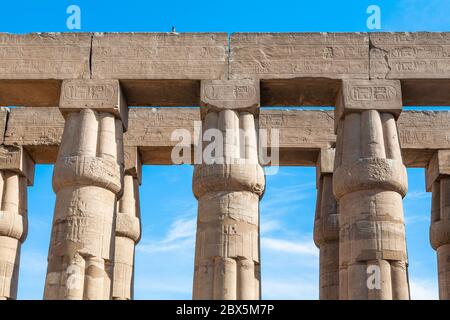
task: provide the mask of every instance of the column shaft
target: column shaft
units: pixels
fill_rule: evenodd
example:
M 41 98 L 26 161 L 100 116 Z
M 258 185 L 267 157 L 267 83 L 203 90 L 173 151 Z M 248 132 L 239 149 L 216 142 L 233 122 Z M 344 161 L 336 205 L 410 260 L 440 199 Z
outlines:
M 34 167 L 34 163 L 23 148 L 0 146 L 0 152 L 2 156 L 0 162 L 0 300 L 17 299 L 17 294 L 21 247 L 27 236 L 28 225 L 27 212 L 27 186 L 33 184 Z
M 450 150 L 439 150 L 432 159 L 427 169 L 427 181 L 428 191 L 432 191 L 431 223 L 430 230 L 430 241 L 433 248 L 437 254 L 438 276 L 439 284 L 439 298 L 442 300 L 450 300 L 450 167 L 448 164 Z
M 43 299 L 64 299 L 87 300 L 108 299 L 112 298 L 113 265 L 114 253 L 116 210 L 117 200 L 122 191 L 123 169 L 123 129 L 127 126 L 122 123 L 118 109 L 123 110 L 124 106 L 120 94 L 120 88 L 117 81 L 76 80 L 63 82 L 60 107 L 66 120 L 60 148 L 54 170 L 53 181 L 53 188 L 56 194 L 56 201 L 49 252 L 47 274 Z
M 340 299 L 409 299 L 409 288 L 407 273 L 407 259 L 402 200 L 407 190 L 406 169 L 402 162 L 395 119 L 401 110 L 401 101 L 400 84 L 395 81 L 345 81 L 336 110 L 338 148 L 335 169 L 333 184 L 334 193 L 339 202 L 340 244 L 339 248 L 340 270 Z
M 140 239 L 141 233 L 140 215 L 139 188 L 141 172 L 141 166 L 137 148 L 126 148 L 125 157 L 125 172 L 123 193 L 118 203 L 118 209 L 116 221 L 114 269 L 113 292 L 112 296 L 114 300 L 128 300 L 133 299 L 135 248 Z
M 320 286 L 319 295 L 320 300 L 335 300 L 339 299 L 339 219 L 337 203 L 332 191 L 332 174 L 323 174 L 319 179 L 319 185 L 317 191 L 317 198 L 314 229 L 314 239 L 316 246 L 320 249 L 319 260 L 320 265 L 319 288 Z
M 217 148 L 210 148 L 204 143 L 203 164 L 195 165 L 193 181 L 193 191 L 198 201 L 198 210 L 193 299 L 224 299 L 228 300 L 243 299 L 260 299 L 259 218 L 259 202 L 264 190 L 265 182 L 262 167 L 258 164 L 256 122 L 253 110 L 232 110 L 231 106 L 235 106 L 236 101 L 232 100 L 222 104 L 214 105 L 222 96 L 228 98 L 237 92 L 252 93 L 251 102 L 245 99 L 241 100 L 247 107 L 259 102 L 259 87 L 248 81 L 213 81 L 202 83 L 203 119 L 203 133 L 208 135 L 211 128 L 222 135 L 214 140 Z M 215 149 L 209 154 L 205 151 Z

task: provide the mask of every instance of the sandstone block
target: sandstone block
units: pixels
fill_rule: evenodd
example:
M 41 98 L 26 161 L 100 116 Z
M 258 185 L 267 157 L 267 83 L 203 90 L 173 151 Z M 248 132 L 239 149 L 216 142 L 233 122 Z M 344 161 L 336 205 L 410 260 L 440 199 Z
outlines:
M 90 78 L 89 62 L 92 34 L 88 33 L 44 33 L 14 34 L 0 33 L 0 79 L 86 79 Z
M 355 80 L 344 80 L 342 83 L 342 88 L 337 98 L 335 110 L 335 123 L 336 125 L 343 116 L 352 112 L 360 112 L 368 110 L 376 110 L 382 112 L 387 112 L 393 114 L 397 119 L 402 110 L 402 98 L 400 81 L 366 80 L 367 81 Z
M 33 185 L 34 177 L 34 162 L 28 154 L 22 147 L 6 146 L 2 145 L 0 148 L 0 170 L 10 170 L 18 173 L 23 176 L 27 178 L 28 185 Z
M 230 79 L 244 79 L 248 78 L 261 79 L 293 78 L 304 77 L 318 77 L 338 79 L 351 78 L 368 79 L 369 73 L 369 38 L 367 34 L 361 33 L 236 33 L 231 35 L 230 44 Z
M 450 33 L 433 33 L 424 32 L 410 33 L 406 32 L 392 33 L 386 33 L 370 33 L 370 41 L 371 45 L 370 54 L 370 74 L 371 78 L 386 79 L 444 79 L 450 77 Z
M 142 163 L 140 153 L 137 147 L 124 147 L 124 170 L 125 174 L 128 174 L 138 179 L 139 184 L 141 183 L 142 171 Z
M 426 187 L 428 192 L 431 192 L 432 184 L 438 179 L 442 176 L 446 176 L 450 175 L 450 150 L 437 150 L 428 165 L 426 172 Z
M 83 109 L 91 109 L 96 111 L 112 113 L 121 119 L 125 127 L 127 126 L 128 108 L 123 94 L 120 87 L 119 81 L 115 80 L 68 80 L 63 82 L 61 92 L 61 98 L 59 107 L 63 115 Z
M 220 79 L 227 77 L 227 67 L 228 37 L 226 33 L 184 33 L 180 34 L 170 33 L 96 33 L 93 39 L 92 57 L 93 73 L 93 78 L 98 79 Z
M 225 109 L 229 109 L 243 111 L 248 111 L 254 113 L 258 112 L 260 97 L 259 81 L 249 80 L 206 80 L 201 82 L 201 109 L 205 115 L 207 109 L 212 109 L 218 111 Z

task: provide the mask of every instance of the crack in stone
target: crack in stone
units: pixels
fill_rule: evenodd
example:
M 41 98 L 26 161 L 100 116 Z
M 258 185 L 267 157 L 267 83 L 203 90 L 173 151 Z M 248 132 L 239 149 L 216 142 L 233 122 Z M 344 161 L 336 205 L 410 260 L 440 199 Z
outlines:
M 369 35 L 369 78 L 371 78 L 370 74 L 371 72 L 370 65 L 371 67 L 371 61 L 370 56 L 371 58 L 370 52 L 373 50 L 371 49 L 378 50 L 384 54 L 384 59 L 388 70 L 384 75 L 384 79 L 388 79 L 388 77 L 390 74 L 392 70 L 392 67 L 390 66 L 389 57 L 389 51 L 385 49 L 378 47 L 377 46 L 373 44 L 372 40 Z
M 91 37 L 90 47 L 89 56 L 89 78 L 91 79 L 93 78 L 92 73 L 93 75 L 92 66 L 92 62 L 93 48 L 93 44 L 94 34 L 92 34 Z

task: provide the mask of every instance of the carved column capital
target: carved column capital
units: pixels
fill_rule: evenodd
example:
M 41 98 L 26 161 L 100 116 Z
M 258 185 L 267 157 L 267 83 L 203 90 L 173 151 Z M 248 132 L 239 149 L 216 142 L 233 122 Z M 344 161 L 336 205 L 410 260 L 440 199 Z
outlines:
M 126 130 L 128 125 L 128 107 L 122 90 L 118 80 L 96 80 L 91 79 L 87 80 L 64 80 L 62 84 L 61 91 L 59 109 L 65 118 L 68 113 L 77 112 L 83 109 L 89 109 L 100 112 L 104 112 L 114 114 L 114 116 L 122 121 L 124 130 Z
M 214 111 L 219 112 L 223 110 L 233 110 L 237 112 L 247 111 L 255 115 L 259 115 L 260 97 L 260 88 L 258 80 L 203 80 L 201 83 L 200 106 L 202 120 L 209 111 Z
M 391 113 L 397 120 L 402 110 L 402 97 L 400 81 L 396 80 L 342 80 L 342 85 L 338 94 L 335 106 L 335 132 L 337 132 L 337 128 L 340 120 L 348 114 L 353 113 L 360 113 L 369 110 L 374 110 L 385 113 Z
M 426 169 L 426 190 L 431 193 L 433 183 L 440 180 L 443 177 L 450 177 L 450 150 L 437 150 L 432 157 Z
M 19 146 L 10 146 L 0 145 L 0 170 L 8 170 L 16 173 L 26 178 L 28 186 L 32 186 L 34 182 L 34 175 L 35 165 L 34 160 L 30 157 L 28 153 L 23 147 Z
M 335 148 L 324 148 L 319 151 L 319 153 L 316 165 L 316 187 L 318 187 L 320 179 L 324 176 L 323 175 L 329 174 L 333 174 L 334 170 L 334 168 Z

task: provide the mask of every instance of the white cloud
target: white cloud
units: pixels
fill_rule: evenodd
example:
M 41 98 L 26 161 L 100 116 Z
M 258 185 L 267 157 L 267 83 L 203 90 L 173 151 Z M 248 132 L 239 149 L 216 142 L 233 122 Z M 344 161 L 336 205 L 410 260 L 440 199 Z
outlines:
M 405 201 L 409 201 L 407 200 L 414 201 L 426 199 L 430 199 L 432 194 L 424 191 L 410 191 L 412 192 L 408 192 L 405 198 Z
M 315 182 L 309 182 L 307 183 L 299 184 L 278 188 L 271 186 L 267 191 L 268 195 L 264 197 L 261 202 L 261 213 L 267 216 L 269 212 L 271 216 L 291 212 L 295 212 L 302 203 L 302 201 L 307 199 L 314 202 L 313 196 L 315 189 Z
M 261 219 L 260 230 L 261 235 L 263 235 L 281 229 L 281 225 L 280 221 L 276 220 L 272 220 L 262 221 Z
M 170 226 L 168 231 L 163 239 L 159 240 L 149 240 L 143 243 L 139 244 L 136 248 L 137 251 L 148 253 L 159 252 L 164 252 L 177 250 L 187 248 L 193 248 L 195 240 L 196 224 L 196 216 L 191 218 L 181 218 L 174 221 Z
M 438 287 L 436 281 L 428 279 L 410 279 L 411 300 L 438 300 Z
M 426 222 L 429 223 L 430 221 L 430 214 L 416 215 L 408 216 L 406 213 L 405 215 L 405 224 L 410 224 Z
M 295 241 L 265 237 L 261 237 L 261 245 L 264 249 L 294 254 L 301 255 L 314 256 L 318 258 L 319 252 L 312 240 L 302 241 Z
M 196 226 L 196 217 L 188 219 L 179 219 L 174 221 L 171 226 L 165 238 L 162 242 L 165 243 L 169 243 L 180 239 L 191 238 L 195 236 Z

